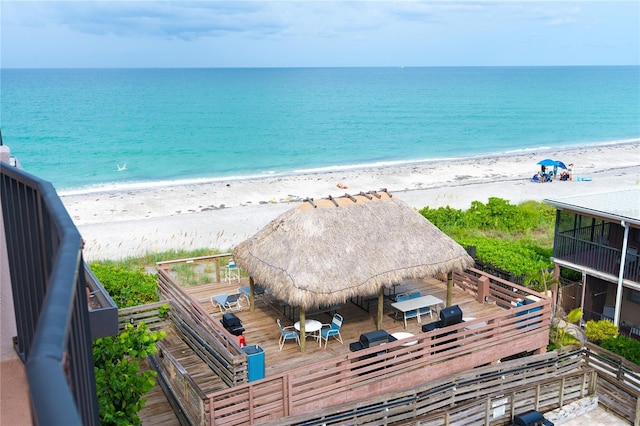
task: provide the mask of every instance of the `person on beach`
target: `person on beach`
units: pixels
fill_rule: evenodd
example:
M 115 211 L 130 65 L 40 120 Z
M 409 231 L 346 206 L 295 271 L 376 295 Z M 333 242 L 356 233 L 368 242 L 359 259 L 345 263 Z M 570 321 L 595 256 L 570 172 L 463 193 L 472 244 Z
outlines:
M 567 172 L 569 177 L 569 180 L 573 180 L 573 170 L 574 164 L 572 163 L 571 162 L 568 166 Z

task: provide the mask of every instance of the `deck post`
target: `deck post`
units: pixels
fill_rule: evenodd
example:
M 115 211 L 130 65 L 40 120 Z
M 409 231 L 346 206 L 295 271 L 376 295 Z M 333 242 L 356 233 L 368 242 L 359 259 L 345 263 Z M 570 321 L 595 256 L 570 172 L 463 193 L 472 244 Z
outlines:
M 489 277 L 483 276 L 478 279 L 477 290 L 477 302 L 481 304 L 486 302 L 489 300 L 490 292 L 490 282 Z
M 384 298 L 384 287 L 380 287 L 378 297 L 377 317 L 376 326 L 377 330 L 383 329 L 382 328 L 383 320 Z
M 305 352 L 306 335 L 305 324 L 305 309 L 301 307 L 300 308 L 299 319 L 300 329 L 299 334 L 300 348 L 301 352 Z
M 452 305 L 453 289 L 453 271 L 449 271 L 447 274 L 447 285 L 446 302 L 446 306 L 448 307 Z
M 250 311 L 253 312 L 255 307 L 255 285 L 254 280 L 252 276 L 250 276 L 249 279 L 249 287 L 250 285 L 249 294 L 249 299 Z

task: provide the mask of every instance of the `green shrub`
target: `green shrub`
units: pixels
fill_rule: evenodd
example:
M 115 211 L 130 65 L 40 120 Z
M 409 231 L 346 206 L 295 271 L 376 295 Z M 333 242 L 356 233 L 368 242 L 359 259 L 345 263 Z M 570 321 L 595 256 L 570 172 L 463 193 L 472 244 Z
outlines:
M 500 230 L 510 232 L 524 232 L 538 226 L 538 214 L 530 208 L 520 208 L 516 205 L 510 204 L 508 200 L 494 197 L 490 197 L 487 204 L 477 201 L 472 202 L 470 209 L 466 211 L 468 224 L 473 227 L 480 229 Z
M 100 263 L 91 263 L 90 268 L 96 277 L 110 295 L 119 308 L 134 306 L 153 302 L 158 300 L 157 291 L 157 278 L 155 275 L 146 273 L 142 270 L 130 270 L 123 267 L 102 264 Z
M 517 205 L 512 205 L 507 200 L 491 197 L 486 205 L 476 200 L 467 211 L 454 209 L 448 206 L 435 209 L 425 207 L 418 212 L 462 246 L 476 246 L 476 258 L 481 261 L 510 272 L 515 276 L 537 274 L 552 267 L 551 259 L 555 216 L 555 208 L 543 203 L 530 201 Z
M 553 266 L 549 257 L 545 257 L 541 255 L 539 250 L 532 249 L 531 245 L 497 239 L 492 239 L 484 237 L 478 237 L 476 238 L 470 238 L 456 239 L 457 242 L 463 246 L 476 246 L 476 257 L 484 262 L 510 272 L 515 276 L 524 275 L 535 273 L 539 274 L 541 270 L 547 270 Z
M 588 341 L 594 343 L 604 341 L 611 338 L 618 336 L 619 332 L 617 326 L 610 322 L 605 320 L 593 321 L 595 320 L 590 320 L 586 323 L 585 334 Z
M 640 365 L 640 342 L 625 336 L 618 335 L 618 336 L 607 339 L 602 342 L 600 346 L 603 348 L 608 350 L 623 357 L 629 361 L 637 365 Z

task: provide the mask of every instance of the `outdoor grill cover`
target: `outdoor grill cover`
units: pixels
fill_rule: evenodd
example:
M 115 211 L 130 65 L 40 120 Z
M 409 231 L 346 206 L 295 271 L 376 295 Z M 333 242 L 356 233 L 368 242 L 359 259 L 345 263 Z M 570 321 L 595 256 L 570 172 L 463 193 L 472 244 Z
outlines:
M 230 327 L 241 326 L 241 322 L 240 320 L 235 314 L 231 313 L 224 313 L 221 321 L 223 325 L 225 328 Z
M 448 326 L 461 323 L 463 315 L 461 308 L 457 305 L 453 305 L 445 308 L 440 311 L 440 323 L 439 328 L 447 327 Z
M 245 330 L 242 326 L 239 318 L 235 314 L 231 313 L 224 313 L 222 319 L 220 320 L 224 328 L 232 334 L 236 336 L 242 335 Z
M 514 416 L 514 425 L 519 426 L 553 426 L 554 423 L 544 418 L 543 414 L 537 411 L 530 411 L 525 413 Z
M 389 341 L 389 334 L 384 330 L 376 330 L 367 333 L 361 334 L 359 340 L 363 347 L 367 348 L 390 342 Z

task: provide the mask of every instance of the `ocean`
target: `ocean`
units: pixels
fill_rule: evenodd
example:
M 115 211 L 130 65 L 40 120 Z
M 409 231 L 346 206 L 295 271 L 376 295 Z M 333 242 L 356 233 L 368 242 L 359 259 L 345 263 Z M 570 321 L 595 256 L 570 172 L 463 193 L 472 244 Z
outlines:
M 640 67 L 635 66 L 581 67 L 276 68 L 236 69 L 2 69 L 0 76 L 0 125 L 4 142 L 27 171 L 52 182 L 59 192 L 87 192 L 102 189 L 165 185 L 169 183 L 235 179 L 325 171 L 489 155 L 506 155 L 573 146 L 613 143 L 640 138 Z

